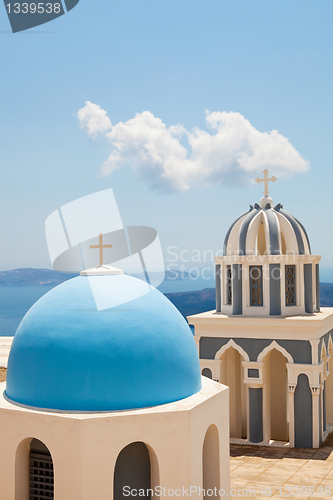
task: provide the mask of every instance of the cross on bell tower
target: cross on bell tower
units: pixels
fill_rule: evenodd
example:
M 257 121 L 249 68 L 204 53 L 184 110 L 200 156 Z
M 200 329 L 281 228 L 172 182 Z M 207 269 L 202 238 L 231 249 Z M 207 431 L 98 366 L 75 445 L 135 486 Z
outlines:
M 93 249 L 97 249 L 97 248 L 101 251 L 99 252 L 100 256 L 100 266 L 104 265 L 103 264 L 103 250 L 106 248 L 112 248 L 112 245 L 104 245 L 103 242 L 103 234 L 101 233 L 99 233 L 99 244 L 97 245 L 90 245 L 89 248 Z
M 268 197 L 269 192 L 268 187 L 268 182 L 270 181 L 274 182 L 278 179 L 274 176 L 273 176 L 270 178 L 268 178 L 268 171 L 266 168 L 263 172 L 264 176 L 264 178 L 262 179 L 258 177 L 255 181 L 258 183 L 263 182 L 264 182 L 264 193 L 265 197 Z

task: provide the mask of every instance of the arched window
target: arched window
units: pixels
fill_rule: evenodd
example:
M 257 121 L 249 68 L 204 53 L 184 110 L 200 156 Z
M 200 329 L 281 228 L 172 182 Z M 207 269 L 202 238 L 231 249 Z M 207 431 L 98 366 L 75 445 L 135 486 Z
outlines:
M 263 290 L 262 269 L 262 265 L 256 266 L 249 266 L 250 290 L 250 306 L 263 306 Z
M 286 265 L 285 268 L 285 302 L 286 306 L 291 306 L 296 305 L 296 266 L 294 265 Z
M 220 468 L 219 445 L 219 435 L 217 427 L 213 424 L 208 429 L 205 436 L 203 447 L 203 488 L 205 491 L 204 499 L 219 497 L 219 494 L 213 494 L 215 487 L 219 492 L 220 486 Z
M 54 498 L 54 475 L 52 458 L 49 450 L 40 440 L 29 437 L 23 440 L 19 445 L 16 452 L 15 467 L 15 500 L 48 500 Z
M 54 474 L 52 457 L 47 447 L 40 441 L 36 439 L 32 439 L 30 446 L 30 500 L 48 500 L 54 498 Z
M 152 496 L 151 481 L 151 465 L 149 452 L 147 446 L 142 442 L 133 442 L 124 448 L 119 454 L 116 463 L 114 473 L 114 500 L 121 500 L 139 496 L 143 499 L 150 500 Z M 142 490 L 144 494 L 139 494 L 139 490 Z M 133 495 L 130 493 L 133 489 Z

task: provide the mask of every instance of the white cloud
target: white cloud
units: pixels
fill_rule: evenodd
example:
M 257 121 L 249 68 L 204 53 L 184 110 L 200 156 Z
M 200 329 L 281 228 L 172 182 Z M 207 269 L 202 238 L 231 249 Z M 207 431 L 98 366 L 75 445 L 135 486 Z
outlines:
M 110 131 L 105 134 L 111 145 L 111 155 L 101 166 L 100 175 L 107 176 L 116 169 L 124 167 L 131 167 L 154 189 L 171 191 L 188 189 L 192 185 L 203 183 L 208 184 L 219 182 L 228 182 L 245 178 L 252 178 L 266 168 L 276 175 L 304 172 L 309 168 L 309 164 L 297 151 L 286 138 L 274 130 L 270 132 L 260 132 L 252 126 L 250 122 L 237 112 L 206 112 L 207 131 L 198 128 L 188 131 L 180 124 L 167 127 L 161 120 L 148 111 L 144 111 L 126 122 L 120 122 L 112 127 Z M 106 120 L 106 112 L 99 107 L 87 102 L 86 107 L 79 111 L 77 115 L 89 106 L 96 106 Z
M 80 123 L 81 127 L 87 134 L 89 136 L 95 139 L 98 134 L 102 134 L 108 131 L 112 126 L 111 122 L 107 115 L 107 112 L 98 105 L 94 104 L 89 101 L 86 101 L 85 106 L 77 112 L 77 116 Z

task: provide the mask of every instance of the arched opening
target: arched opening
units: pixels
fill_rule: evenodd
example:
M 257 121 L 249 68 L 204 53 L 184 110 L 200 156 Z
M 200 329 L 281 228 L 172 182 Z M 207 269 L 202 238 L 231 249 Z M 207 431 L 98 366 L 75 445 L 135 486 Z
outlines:
M 54 473 L 52 457 L 47 447 L 40 440 L 33 438 L 27 438 L 21 442 L 17 449 L 16 455 L 15 472 L 15 499 L 18 500 L 50 500 L 54 498 Z
M 268 436 L 272 440 L 289 442 L 289 422 L 288 405 L 287 368 L 286 366 L 287 360 L 283 354 L 275 349 L 268 352 L 264 358 L 266 377 L 265 395 L 266 401 L 266 410 L 268 429 Z
M 151 464 L 149 452 L 147 446 L 142 442 L 133 442 L 124 448 L 119 454 L 116 463 L 114 473 L 114 500 L 121 500 L 128 498 L 139 496 L 146 499 L 151 499 L 152 494 L 151 485 Z M 130 493 L 133 489 L 133 496 Z M 138 490 L 142 490 L 140 494 Z
M 220 486 L 220 468 L 219 445 L 219 435 L 217 427 L 213 424 L 208 429 L 205 436 L 203 447 L 203 488 L 205 492 L 204 499 L 212 498 L 212 497 L 216 498 L 220 495 L 209 494 L 216 488 L 219 492 Z
M 202 375 L 208 378 L 212 379 L 212 371 L 208 368 L 204 368 L 202 371 Z
M 287 252 L 285 239 L 284 236 L 284 235 L 281 231 L 280 235 L 281 239 L 281 253 L 284 255 L 286 255 Z
M 312 395 L 307 375 L 301 373 L 298 377 L 297 385 L 295 391 L 294 398 L 295 432 L 295 447 L 306 448 L 312 448 Z
M 261 223 L 259 228 L 257 237 L 256 254 L 259 255 L 267 255 L 266 240 L 264 225 L 265 224 Z
M 221 355 L 220 374 L 220 383 L 227 385 L 229 388 L 229 404 L 230 426 L 230 437 L 247 439 L 247 414 L 246 391 L 246 387 L 244 383 L 244 369 L 242 364 L 243 358 L 235 348 L 230 347 Z

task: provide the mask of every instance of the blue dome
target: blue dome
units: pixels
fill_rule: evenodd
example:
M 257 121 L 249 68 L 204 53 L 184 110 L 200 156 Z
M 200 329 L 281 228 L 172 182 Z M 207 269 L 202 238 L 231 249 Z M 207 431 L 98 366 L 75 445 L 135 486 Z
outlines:
M 13 401 L 35 407 L 62 410 L 91 411 L 105 411 L 141 408 L 173 402 L 187 397 L 201 390 L 201 379 L 198 355 L 192 333 L 185 320 L 169 300 L 152 286 L 147 294 L 147 283 L 126 275 L 94 276 L 94 294 L 99 287 L 102 291 L 107 287 L 111 303 L 108 308 L 98 312 L 88 277 L 82 276 L 70 280 L 49 291 L 25 315 L 15 335 L 10 353 L 8 364 L 6 394 Z M 124 304 L 112 306 L 119 303 L 119 297 L 134 288 L 140 293 L 142 287 L 142 296 Z

